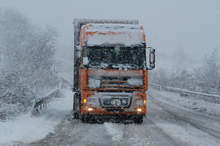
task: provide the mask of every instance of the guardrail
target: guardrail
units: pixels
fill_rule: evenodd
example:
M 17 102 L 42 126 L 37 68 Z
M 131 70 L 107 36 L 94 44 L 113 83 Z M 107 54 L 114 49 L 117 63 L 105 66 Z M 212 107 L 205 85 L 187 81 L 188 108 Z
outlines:
M 151 87 L 156 89 L 159 90 L 163 90 L 168 91 L 175 92 L 180 94 L 180 96 L 193 96 L 194 98 L 201 99 L 205 101 L 212 102 L 212 103 L 216 103 L 220 104 L 220 95 L 210 94 L 199 92 L 186 90 L 186 89 L 177 88 L 173 87 L 163 86 L 157 84 L 151 83 L 150 85 Z
M 49 95 L 43 96 L 40 98 L 35 99 L 33 106 L 32 113 L 32 115 L 39 115 L 42 111 L 46 110 L 50 101 L 54 98 L 58 98 L 62 96 L 62 94 L 60 90 L 63 89 L 67 89 L 69 88 L 70 90 L 72 85 L 69 82 L 69 81 L 61 77 L 60 79 L 60 83 L 58 88 L 53 90 L 52 91 L 47 94 Z
M 55 89 L 46 96 L 44 96 L 40 98 L 35 99 L 32 111 L 32 115 L 37 115 L 41 113 L 43 111 L 47 109 L 49 103 L 53 98 L 57 98 L 61 96 L 60 89 Z

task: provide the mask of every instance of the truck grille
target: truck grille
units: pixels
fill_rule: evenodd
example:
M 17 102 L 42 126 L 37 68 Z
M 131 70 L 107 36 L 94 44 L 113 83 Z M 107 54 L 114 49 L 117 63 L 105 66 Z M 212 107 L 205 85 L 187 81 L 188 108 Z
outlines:
M 115 96 L 112 96 L 108 97 L 100 98 L 100 103 L 102 107 L 107 108 L 128 108 L 130 106 L 131 102 L 131 97 L 125 96 L 121 96 L 119 97 Z

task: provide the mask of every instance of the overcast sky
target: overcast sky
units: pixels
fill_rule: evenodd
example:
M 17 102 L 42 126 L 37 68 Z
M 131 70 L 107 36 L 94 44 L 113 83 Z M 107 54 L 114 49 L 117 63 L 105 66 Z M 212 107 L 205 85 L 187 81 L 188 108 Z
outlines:
M 169 63 L 175 64 L 187 62 L 186 64 L 193 62 L 193 64 L 198 64 L 201 58 L 204 58 L 204 55 L 213 48 L 218 47 L 220 50 L 220 0 L 77 0 L 4 0 L 0 0 L 0 7 L 16 9 L 28 17 L 33 24 L 44 26 L 48 25 L 56 28 L 59 34 L 59 52 L 65 52 L 69 55 L 72 50 L 73 34 L 73 29 L 72 24 L 73 18 L 97 18 L 138 19 L 143 26 L 144 24 L 145 31 L 147 35 L 147 40 L 151 42 L 153 47 L 157 48 L 158 57 L 160 65 L 165 65 Z M 181 59 L 187 59 L 184 61 Z

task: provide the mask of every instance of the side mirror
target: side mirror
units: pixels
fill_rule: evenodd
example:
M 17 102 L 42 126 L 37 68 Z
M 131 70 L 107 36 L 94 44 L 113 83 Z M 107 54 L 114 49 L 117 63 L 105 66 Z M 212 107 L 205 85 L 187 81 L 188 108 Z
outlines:
M 149 47 L 147 48 L 146 49 L 147 54 L 146 65 L 148 70 L 151 70 L 155 68 L 155 59 L 156 61 L 155 49 L 150 47 Z
M 88 57 L 83 57 L 83 65 L 86 66 L 90 63 L 89 62 Z

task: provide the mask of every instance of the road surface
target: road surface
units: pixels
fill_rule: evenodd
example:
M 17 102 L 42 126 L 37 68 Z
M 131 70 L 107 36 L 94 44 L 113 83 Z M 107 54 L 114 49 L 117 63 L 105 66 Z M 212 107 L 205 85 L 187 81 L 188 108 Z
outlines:
M 110 146 L 119 146 L 123 145 L 130 146 L 209 146 L 207 145 L 215 146 L 219 146 L 220 140 L 220 116 L 220 104 L 208 103 L 196 98 L 196 100 L 192 97 L 182 97 L 177 93 L 173 93 L 154 89 L 150 89 L 147 102 L 148 108 L 148 113 L 144 120 L 143 124 L 138 125 L 136 124 L 128 124 L 107 122 L 103 124 L 88 124 L 82 123 L 78 120 L 71 120 L 71 111 L 67 112 L 62 121 L 56 127 L 54 132 L 48 134 L 47 136 L 40 140 L 28 143 L 20 142 L 16 142 L 15 145 L 18 144 L 22 146 L 95 146 L 101 146 L 105 145 Z M 72 64 L 67 64 L 71 61 L 67 61 L 62 67 L 61 69 L 64 73 L 60 74 L 70 81 L 72 76 L 66 73 L 71 72 Z
M 71 111 L 68 113 L 66 115 L 62 122 L 56 126 L 55 132 L 49 134 L 44 138 L 40 140 L 29 143 L 24 143 L 20 142 L 19 145 L 30 146 L 73 146 L 77 145 L 81 146 L 94 146 L 104 145 L 111 146 L 115 145 L 150 146 L 163 146 L 196 145 L 203 146 L 211 145 L 215 146 L 219 145 L 220 141 L 220 132 L 219 128 L 220 124 L 220 120 L 217 116 L 209 115 L 200 111 L 195 111 L 180 105 L 176 102 L 168 100 L 180 96 L 176 93 L 172 93 L 151 89 L 148 99 L 148 115 L 144 119 L 144 123 L 139 125 L 131 123 L 127 124 L 107 122 L 103 124 L 88 124 L 82 123 L 78 120 L 71 120 Z

